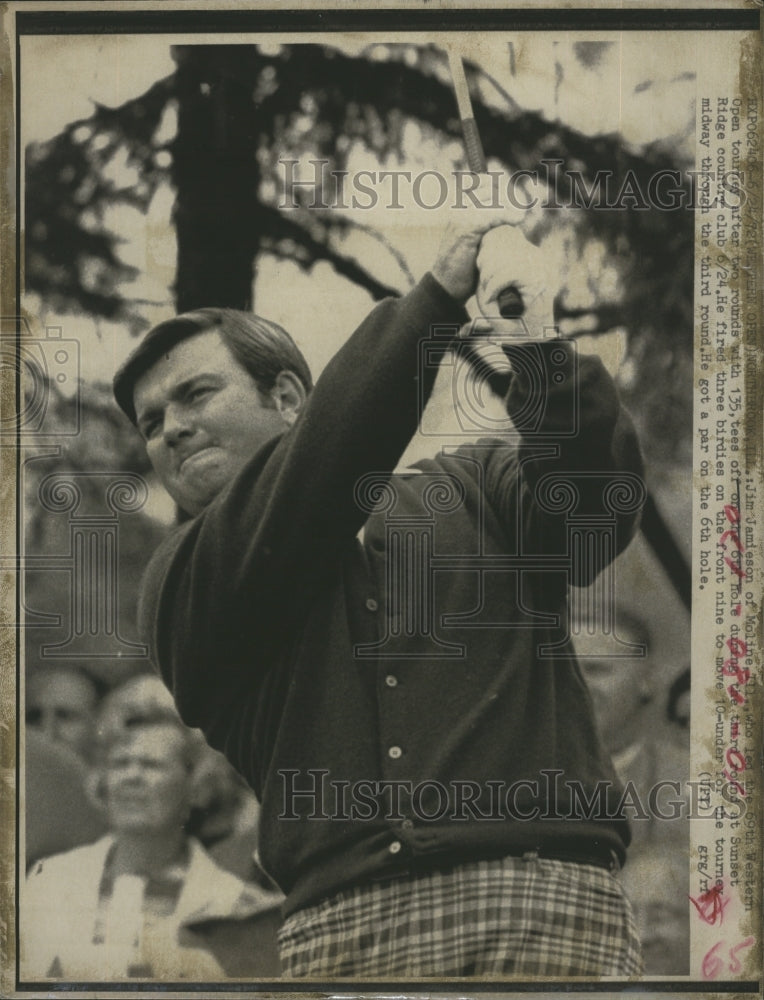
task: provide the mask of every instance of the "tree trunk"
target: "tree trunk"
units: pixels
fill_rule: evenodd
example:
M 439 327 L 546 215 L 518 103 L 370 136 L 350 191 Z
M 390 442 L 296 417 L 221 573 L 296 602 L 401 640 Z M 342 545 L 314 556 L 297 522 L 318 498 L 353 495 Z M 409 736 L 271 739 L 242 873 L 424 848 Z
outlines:
M 174 217 L 177 239 L 176 308 L 181 312 L 204 306 L 223 306 L 251 310 L 254 261 L 258 246 L 256 227 L 257 188 L 259 183 L 252 92 L 257 60 L 254 46 L 177 46 L 173 52 L 177 62 L 178 132 L 173 147 L 173 181 L 177 192 Z

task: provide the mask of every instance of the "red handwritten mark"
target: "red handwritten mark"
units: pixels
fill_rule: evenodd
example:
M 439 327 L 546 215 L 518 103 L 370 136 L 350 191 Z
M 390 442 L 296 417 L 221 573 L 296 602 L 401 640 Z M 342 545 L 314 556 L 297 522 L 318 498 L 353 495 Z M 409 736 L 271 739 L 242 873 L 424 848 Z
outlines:
M 741 797 L 745 797 L 746 793 L 745 789 L 738 781 L 733 778 L 727 769 L 723 769 L 722 773 L 728 780 L 729 786 L 735 790 Z
M 747 644 L 736 637 L 732 637 L 726 641 L 732 655 L 724 662 L 722 670 L 724 675 L 736 677 L 736 683 L 727 685 L 727 692 L 732 701 L 741 705 L 746 703 L 746 696 L 740 690 L 750 678 L 750 671 L 745 667 L 741 667 L 738 662 L 738 657 L 747 655 Z M 730 539 L 734 544 L 738 558 L 745 550 L 738 533 L 734 528 L 724 530 L 719 539 L 718 544 L 726 553 L 727 547 L 726 540 Z M 724 506 L 724 514 L 728 522 L 735 527 L 740 521 L 740 512 L 736 505 L 729 504 Z M 737 563 L 732 560 L 729 555 L 724 555 L 724 562 L 741 580 L 745 579 L 745 573 L 739 564 L 739 557 Z M 737 603 L 732 613 L 738 617 L 741 613 L 741 604 Z
M 730 786 L 734 788 L 741 797 L 745 797 L 746 793 L 745 789 L 733 776 L 728 768 L 736 773 L 743 772 L 747 766 L 745 757 L 741 751 L 735 747 L 730 747 L 726 750 L 725 757 L 728 767 L 721 772 L 728 780 Z
M 747 701 L 745 697 L 734 685 L 728 685 L 727 691 L 731 699 L 735 701 L 738 704 L 743 704 Z
M 738 508 L 733 505 L 724 505 L 724 513 L 727 519 L 731 524 L 735 524 L 739 523 L 740 515 Z
M 724 557 L 724 561 L 733 572 L 741 579 L 745 578 L 745 573 L 736 563 L 732 561 L 729 556 L 725 555 Z
M 738 657 L 748 655 L 747 643 L 735 636 L 727 639 L 726 644 L 733 655 L 723 663 L 722 671 L 725 676 L 736 676 L 738 686 L 744 686 L 750 678 L 750 672 L 748 668 L 739 666 Z M 745 704 L 746 698 L 733 683 L 726 688 L 730 697 L 739 704 Z
M 715 979 L 719 974 L 724 964 L 721 958 L 715 953 L 723 946 L 723 942 L 719 942 L 707 952 L 702 961 L 701 971 L 704 979 Z
M 707 923 L 713 925 L 717 923 L 717 917 L 720 924 L 723 922 L 723 915 L 724 909 L 730 900 L 722 897 L 723 887 L 715 885 L 695 899 L 691 896 L 688 897 L 696 909 L 701 918 Z
M 726 551 L 727 547 L 724 541 L 728 538 L 731 538 L 734 543 L 735 547 L 738 552 L 743 552 L 745 550 L 736 531 L 732 529 L 726 529 L 719 538 L 718 544 Z
M 723 941 L 713 946 L 706 954 L 702 961 L 702 974 L 705 979 L 715 979 L 725 967 L 725 962 L 716 952 L 726 945 Z M 741 972 L 742 966 L 737 956 L 737 952 L 752 945 L 755 941 L 754 936 L 750 936 L 729 949 L 728 954 L 727 971 L 731 973 Z
M 726 761 L 729 767 L 738 772 L 743 772 L 746 768 L 746 760 L 744 755 L 737 747 L 729 747 L 726 751 L 725 755 Z
M 755 940 L 753 936 L 750 936 L 730 949 L 729 954 L 729 959 L 730 959 L 728 968 L 730 972 L 737 973 L 741 971 L 742 967 L 741 963 L 736 956 L 738 951 L 753 945 Z
M 745 641 L 733 636 L 727 640 L 727 645 L 734 657 L 735 656 L 743 656 L 747 655 L 748 651 L 747 645 Z
M 740 616 L 741 614 L 741 610 L 742 604 L 738 603 L 733 610 L 732 613 L 735 616 Z
M 750 672 L 748 668 L 739 666 L 738 657 L 731 657 L 723 662 L 722 671 L 725 676 L 736 676 L 739 684 L 745 685 L 750 677 Z
M 721 535 L 718 543 L 726 552 L 727 546 L 724 539 L 730 538 L 733 540 L 738 556 L 745 550 L 736 531 L 732 529 L 727 529 Z M 739 509 L 733 505 L 725 505 L 724 509 L 724 513 L 729 523 L 736 526 L 739 522 L 740 518 Z M 723 560 L 731 570 L 741 579 L 745 579 L 745 574 L 739 565 L 732 560 L 729 556 L 725 555 Z

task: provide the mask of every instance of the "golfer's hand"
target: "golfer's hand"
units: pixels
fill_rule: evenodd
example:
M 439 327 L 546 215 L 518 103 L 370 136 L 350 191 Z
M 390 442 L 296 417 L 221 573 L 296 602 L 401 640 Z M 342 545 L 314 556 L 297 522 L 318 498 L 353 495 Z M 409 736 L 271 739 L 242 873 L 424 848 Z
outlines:
M 556 277 L 551 271 L 547 255 L 528 241 L 516 226 L 504 225 L 490 229 L 482 238 L 477 259 L 478 272 L 477 301 L 482 320 L 478 320 L 480 332 L 487 333 L 491 330 L 527 339 L 539 339 L 548 334 L 554 323 L 553 306 Z M 522 298 L 524 309 L 520 319 L 506 319 L 501 316 L 501 293 L 509 287 L 515 288 Z
M 458 301 L 465 302 L 475 291 L 478 281 L 478 255 L 484 235 L 494 228 L 500 226 L 515 227 L 521 223 L 526 212 L 521 208 L 506 206 L 499 209 L 490 207 L 494 194 L 491 176 L 480 176 L 479 184 L 474 190 L 479 205 L 469 204 L 463 208 L 452 208 L 431 272 L 446 291 Z

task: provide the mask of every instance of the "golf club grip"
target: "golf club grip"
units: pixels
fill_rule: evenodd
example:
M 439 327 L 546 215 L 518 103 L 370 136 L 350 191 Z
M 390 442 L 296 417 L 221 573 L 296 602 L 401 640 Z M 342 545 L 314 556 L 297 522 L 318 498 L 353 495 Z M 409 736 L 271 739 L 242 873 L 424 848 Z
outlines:
M 525 307 L 521 293 L 516 287 L 510 285 L 501 291 L 497 297 L 497 301 L 501 317 L 507 319 L 516 319 L 523 315 Z
M 487 165 L 478 129 L 474 118 L 463 118 L 461 122 L 462 126 L 465 149 L 470 170 L 474 173 L 485 173 L 487 170 Z

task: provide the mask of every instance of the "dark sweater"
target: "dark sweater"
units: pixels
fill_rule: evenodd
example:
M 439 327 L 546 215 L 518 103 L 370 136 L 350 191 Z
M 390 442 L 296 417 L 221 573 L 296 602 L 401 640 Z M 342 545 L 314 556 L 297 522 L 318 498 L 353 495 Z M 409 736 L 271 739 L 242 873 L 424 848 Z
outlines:
M 551 845 L 585 854 L 597 844 L 623 854 L 630 835 L 624 817 L 611 814 L 619 794 L 610 792 L 607 818 L 578 816 L 566 782 L 577 782 L 588 798 L 599 782 L 618 782 L 597 737 L 588 692 L 565 636 L 566 585 L 585 585 L 629 542 L 637 513 L 615 514 L 603 501 L 603 489 L 617 473 L 642 473 L 635 433 L 598 358 L 575 358 L 571 346 L 555 340 L 513 349 L 516 374 L 505 402 L 520 426 L 530 413 L 535 425 L 518 447 L 495 439 L 456 449 L 383 486 L 416 429 L 422 402 L 429 396 L 436 371 L 419 361 L 422 341 L 464 321 L 462 310 L 428 274 L 407 297 L 381 302 L 326 368 L 296 426 L 261 450 L 205 512 L 173 533 L 151 561 L 144 587 L 143 617 L 153 654 L 187 724 L 200 727 L 251 784 L 262 803 L 260 854 L 265 867 L 287 895 L 286 914 L 317 901 L 346 886 L 409 870 Z M 562 472 L 577 490 L 576 523 L 611 524 L 614 544 L 588 560 L 573 558 L 567 513 L 554 505 L 554 483 L 544 477 Z M 561 372 L 562 381 L 549 379 L 540 418 L 525 373 Z M 395 796 L 379 782 L 399 782 Z M 371 496 L 384 502 L 369 516 Z M 560 643 L 551 658 L 540 647 Z

